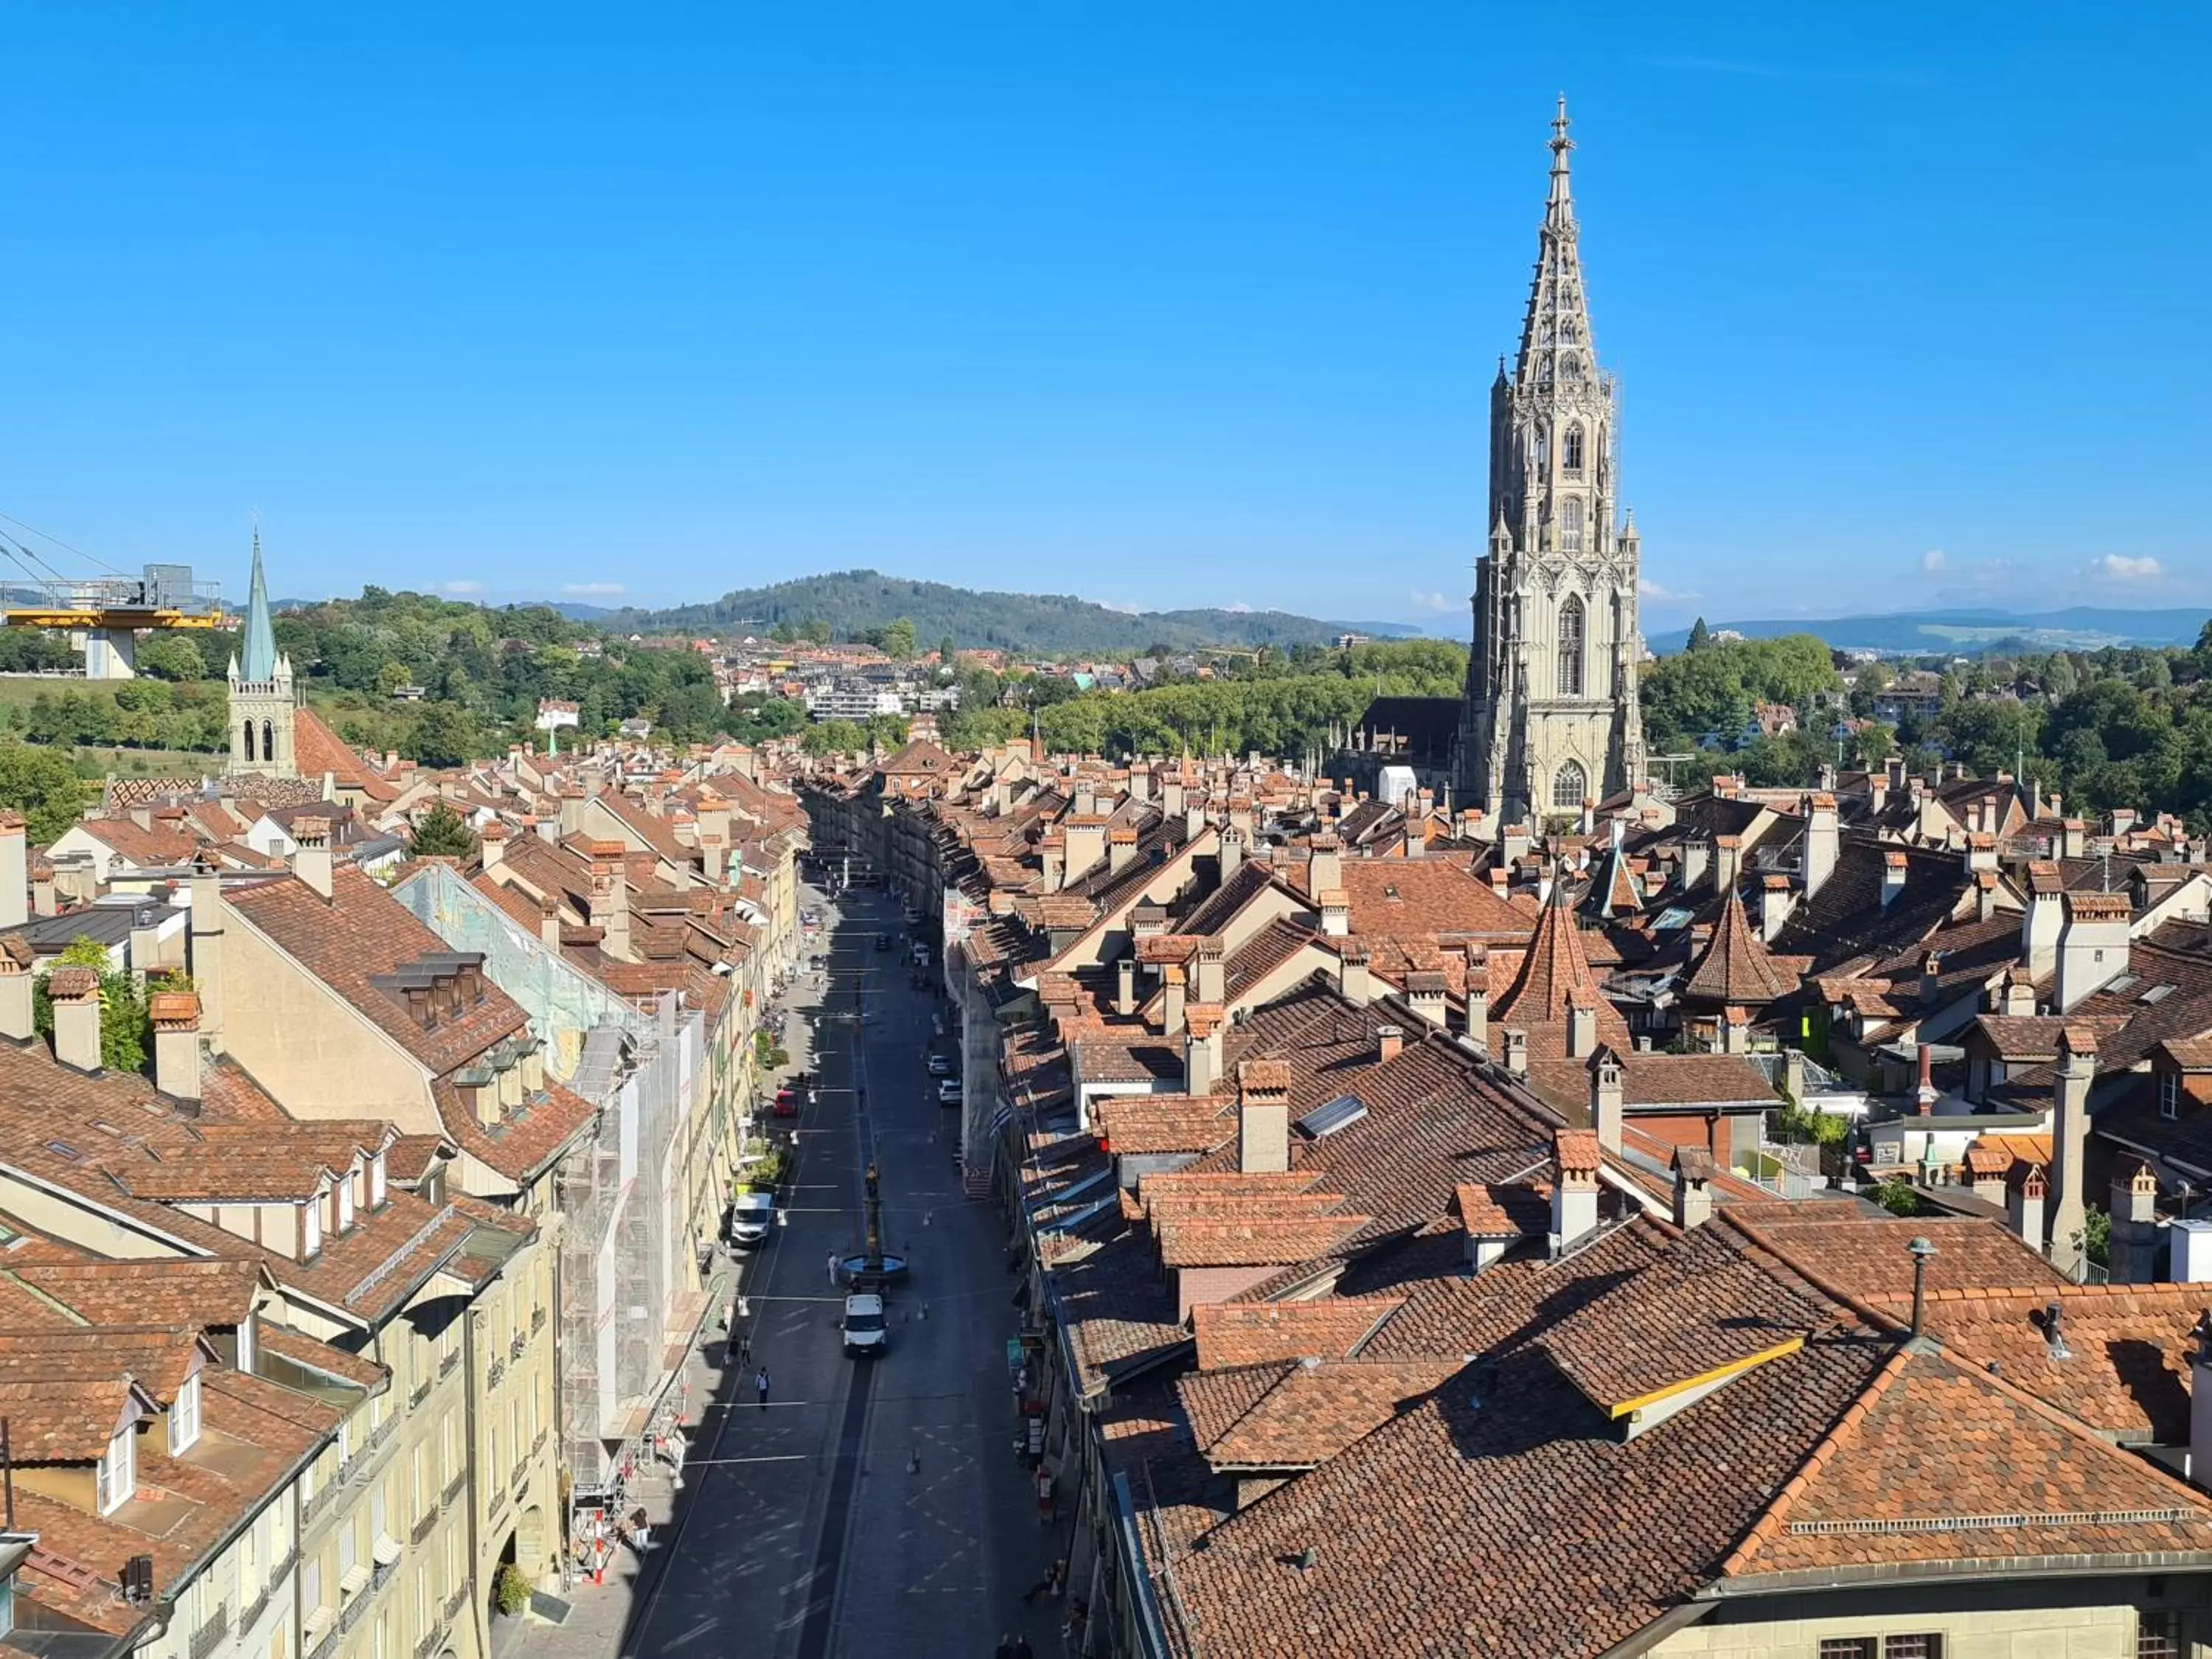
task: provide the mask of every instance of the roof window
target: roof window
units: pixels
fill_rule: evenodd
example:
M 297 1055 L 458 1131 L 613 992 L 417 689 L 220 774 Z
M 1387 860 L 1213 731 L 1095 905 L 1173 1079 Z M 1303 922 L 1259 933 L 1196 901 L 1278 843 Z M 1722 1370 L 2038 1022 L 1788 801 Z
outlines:
M 1321 1139 L 1358 1121 L 1367 1115 L 1367 1107 L 1355 1095 L 1340 1096 L 1297 1119 L 1296 1127 L 1302 1134 L 1313 1140 Z

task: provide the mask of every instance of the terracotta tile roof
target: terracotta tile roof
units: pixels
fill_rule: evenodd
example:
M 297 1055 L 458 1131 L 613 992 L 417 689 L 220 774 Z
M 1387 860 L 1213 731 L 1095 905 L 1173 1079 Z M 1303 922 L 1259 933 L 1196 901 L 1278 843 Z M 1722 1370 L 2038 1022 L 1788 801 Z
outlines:
M 1278 1469 L 1315 1466 L 1404 1412 L 1461 1369 L 1464 1361 L 1455 1357 L 1398 1359 L 1308 1360 L 1258 1368 L 1251 1373 L 1197 1373 L 1181 1381 L 1199 1450 L 1218 1471 L 1236 1468 Z M 1249 1399 L 1226 1398 L 1240 1382 L 1260 1385 Z M 1191 1409 L 1194 1395 L 1200 1408 Z
M 1682 994 L 1705 1003 L 1760 1007 L 1785 997 L 1796 988 L 1796 977 L 1781 971 L 1750 926 L 1733 887 L 1724 896 L 1711 938 L 1681 985 Z
M 1550 1225 L 1552 1191 L 1549 1182 L 1462 1184 L 1455 1189 L 1455 1204 L 1464 1231 L 1472 1237 L 1514 1238 L 1547 1235 Z
M 1326 1255 L 1346 1242 L 1370 1219 L 1366 1216 L 1334 1214 L 1273 1220 L 1194 1220 L 1159 1228 L 1159 1258 L 1164 1266 L 1176 1268 L 1228 1266 L 1296 1265 Z
M 488 1128 L 478 1122 L 473 1109 L 448 1079 L 434 1085 L 433 1092 L 448 1140 L 501 1176 L 519 1182 L 531 1179 L 562 1152 L 595 1119 L 599 1109 L 549 1079 L 540 1093 L 506 1113 L 496 1125 Z
M 270 1280 L 260 1261 L 246 1258 L 173 1258 L 119 1261 L 28 1263 L 9 1268 L 3 1277 L 27 1285 L 92 1325 L 159 1325 L 198 1328 L 234 1326 L 245 1316 L 257 1289 Z
M 1519 1027 L 1528 1033 L 1530 1058 L 1556 1058 L 1565 1055 L 1570 1008 L 1578 1000 L 1595 1009 L 1598 1040 L 1623 1053 L 1633 1048 L 1625 1020 L 1602 996 L 1581 942 L 1565 881 L 1558 879 L 1514 982 L 1492 1004 L 1487 1017 L 1492 1028 Z
M 1781 1097 L 1759 1068 L 1744 1056 L 1632 1052 L 1616 1054 L 1622 1071 L 1624 1107 L 1628 1109 L 1689 1107 L 1750 1108 L 1778 1104 Z M 1528 1065 L 1528 1081 L 1534 1093 L 1572 1123 L 1587 1124 L 1591 1085 L 1589 1060 L 1534 1060 Z
M 1311 1302 L 1201 1304 L 1194 1308 L 1191 1316 L 1200 1370 L 1212 1370 L 1309 1358 L 1340 1358 L 1348 1355 L 1407 1302 L 1403 1295 L 1364 1297 L 1328 1297 Z
M 367 875 L 343 866 L 333 872 L 331 899 L 325 901 L 296 878 L 270 882 L 226 893 L 227 902 L 308 971 L 360 1012 L 433 1073 L 442 1073 L 465 1065 L 497 1041 L 522 1030 L 527 1023 L 522 1010 L 485 977 L 482 1000 L 426 1027 L 418 1023 L 402 993 L 372 982 L 427 957 L 450 954 L 445 943 Z

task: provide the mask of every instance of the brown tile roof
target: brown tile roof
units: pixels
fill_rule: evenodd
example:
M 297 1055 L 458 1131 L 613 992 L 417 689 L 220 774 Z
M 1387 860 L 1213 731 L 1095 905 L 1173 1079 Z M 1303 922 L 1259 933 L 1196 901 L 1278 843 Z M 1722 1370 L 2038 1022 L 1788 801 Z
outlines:
M 1552 894 L 1514 982 L 1491 1006 L 1487 1018 L 1492 1028 L 1519 1027 L 1528 1033 L 1530 1058 L 1556 1058 L 1565 1055 L 1570 1008 L 1577 1002 L 1595 1009 L 1598 1039 L 1622 1053 L 1633 1048 L 1625 1020 L 1601 995 L 1580 940 L 1565 880 L 1555 880 Z
M 1732 887 L 1725 895 L 1711 939 L 1682 984 L 1682 994 L 1705 1003 L 1760 1007 L 1785 997 L 1796 988 L 1796 978 L 1779 969 L 1748 923 L 1738 896 Z
M 1200 1451 L 1216 1468 L 1287 1468 L 1315 1466 L 1407 1410 L 1462 1368 L 1463 1361 L 1455 1357 L 1399 1359 L 1310 1360 L 1259 1369 L 1267 1385 L 1224 1421 L 1192 1420 Z M 1200 1373 L 1182 1380 L 1186 1388 L 1200 1394 L 1237 1373 Z
M 1192 1320 L 1200 1370 L 1210 1370 L 1258 1365 L 1273 1361 L 1312 1358 L 1344 1358 L 1406 1303 L 1404 1295 L 1364 1297 L 1328 1297 L 1311 1302 L 1201 1304 L 1192 1309 Z

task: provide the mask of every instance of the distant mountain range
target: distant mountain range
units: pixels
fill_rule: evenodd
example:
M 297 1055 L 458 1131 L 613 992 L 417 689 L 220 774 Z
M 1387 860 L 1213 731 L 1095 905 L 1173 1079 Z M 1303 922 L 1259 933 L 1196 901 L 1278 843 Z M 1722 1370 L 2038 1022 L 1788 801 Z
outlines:
M 1712 629 L 1728 629 L 1756 639 L 1810 633 L 1833 648 L 1929 654 L 2097 649 L 2107 647 L 2194 647 L 2208 619 L 2203 609 L 2123 610 L 2080 606 L 2045 612 L 2017 612 L 1997 609 L 1972 608 L 1840 617 L 1707 621 Z M 1686 643 L 1689 629 L 1682 628 L 1650 636 L 1650 647 L 1662 654 L 1681 650 Z
M 855 569 L 728 592 L 713 602 L 655 610 L 605 610 L 561 604 L 562 613 L 619 631 L 688 630 L 703 634 L 766 633 L 781 623 L 823 622 L 842 639 L 908 618 L 925 651 L 949 636 L 958 647 L 1122 657 L 1138 654 L 1156 645 L 1180 650 L 1205 646 L 1249 647 L 1328 642 L 1346 631 L 1387 638 L 1416 636 L 1421 630 L 1408 624 L 1328 621 L 1275 611 L 1200 609 L 1132 613 L 1071 596 L 979 591 Z

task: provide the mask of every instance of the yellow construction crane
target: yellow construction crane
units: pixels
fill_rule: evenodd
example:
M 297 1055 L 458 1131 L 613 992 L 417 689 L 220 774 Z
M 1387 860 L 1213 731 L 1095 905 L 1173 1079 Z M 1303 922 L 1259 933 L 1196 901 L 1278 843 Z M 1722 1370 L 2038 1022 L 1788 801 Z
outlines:
M 232 625 L 221 604 L 218 584 L 195 582 L 189 565 L 148 564 L 140 578 L 50 579 L 7 584 L 0 618 L 8 626 L 64 630 L 85 651 L 88 678 L 112 679 L 134 677 L 136 633 L 152 629 L 221 629 Z

